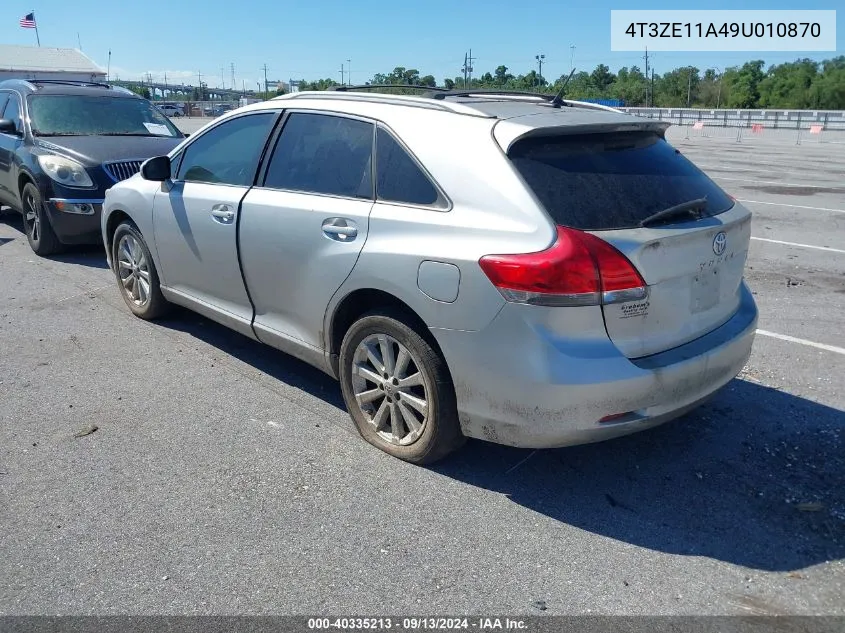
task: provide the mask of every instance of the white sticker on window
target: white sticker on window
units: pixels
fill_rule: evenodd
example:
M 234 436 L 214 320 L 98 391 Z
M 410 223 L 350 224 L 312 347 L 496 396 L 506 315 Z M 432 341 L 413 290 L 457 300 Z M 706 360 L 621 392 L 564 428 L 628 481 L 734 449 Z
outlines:
M 164 136 L 172 136 L 170 129 L 166 125 L 144 122 L 143 124 L 150 133 L 152 134 Z

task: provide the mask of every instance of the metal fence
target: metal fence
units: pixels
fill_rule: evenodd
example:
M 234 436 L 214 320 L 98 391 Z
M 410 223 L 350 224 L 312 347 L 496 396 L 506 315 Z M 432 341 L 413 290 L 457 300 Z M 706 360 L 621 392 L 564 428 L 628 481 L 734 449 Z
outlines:
M 815 127 L 821 126 L 820 132 L 836 131 L 845 133 L 845 111 L 795 110 L 739 110 L 717 109 L 657 108 L 623 107 L 619 110 L 635 115 L 667 121 L 679 126 L 690 125 L 700 122 L 705 127 L 745 128 L 758 130 L 765 129 L 810 130 Z

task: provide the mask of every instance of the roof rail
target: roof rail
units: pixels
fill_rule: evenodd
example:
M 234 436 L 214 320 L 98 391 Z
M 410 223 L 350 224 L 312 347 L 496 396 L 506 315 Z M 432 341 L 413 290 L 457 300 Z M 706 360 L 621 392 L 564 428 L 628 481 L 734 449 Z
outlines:
M 286 100 L 298 98 L 336 100 L 350 100 L 380 103 L 389 103 L 426 109 L 444 111 L 484 118 L 491 118 L 491 115 L 457 102 L 448 103 L 413 95 L 381 94 L 369 94 L 341 91 L 325 90 L 327 91 L 306 91 L 291 93 L 275 97 L 270 100 Z
M 332 86 L 327 90 L 334 91 L 343 92 L 367 90 L 375 90 L 381 88 L 406 89 L 428 91 L 443 91 L 447 93 L 448 89 L 428 86 L 405 84 L 365 84 L 356 86 L 346 85 Z
M 448 97 L 496 96 L 530 97 L 542 99 L 545 101 L 552 101 L 556 95 L 523 91 L 488 89 L 481 88 L 479 89 L 453 90 L 443 89 L 439 89 L 435 92 L 422 95 L 425 97 L 442 100 Z
M 27 82 L 34 85 L 39 84 L 71 85 L 82 86 L 96 86 L 108 88 L 113 88 L 110 84 L 102 82 L 84 81 L 57 79 L 26 79 Z

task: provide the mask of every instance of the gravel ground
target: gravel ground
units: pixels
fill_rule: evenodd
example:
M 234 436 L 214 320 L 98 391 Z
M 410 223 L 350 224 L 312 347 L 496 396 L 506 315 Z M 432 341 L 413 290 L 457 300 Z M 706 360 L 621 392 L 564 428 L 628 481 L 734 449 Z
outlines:
M 646 614 L 845 614 L 845 498 L 843 446 L 845 427 L 845 253 L 807 248 L 820 245 L 845 251 L 845 190 L 841 171 L 845 146 L 680 138 L 675 144 L 755 213 L 754 237 L 804 244 L 796 246 L 753 240 L 747 276 L 760 304 L 762 330 L 803 340 L 797 342 L 759 335 L 749 365 L 713 401 L 675 423 L 617 441 L 536 453 L 473 441 L 449 461 L 425 470 L 388 457 L 357 438 L 335 383 L 314 369 L 183 310 L 155 325 L 131 317 L 98 248 L 79 249 L 52 259 L 39 259 L 29 249 L 16 216 L 0 217 L 0 561 L 0 614 L 490 614 Z

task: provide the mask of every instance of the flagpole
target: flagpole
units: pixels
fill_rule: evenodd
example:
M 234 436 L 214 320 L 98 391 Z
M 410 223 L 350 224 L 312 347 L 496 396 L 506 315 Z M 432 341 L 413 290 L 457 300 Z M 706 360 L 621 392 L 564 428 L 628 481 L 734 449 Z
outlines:
M 34 9 L 32 12 L 33 17 L 33 21 L 35 24 L 35 29 L 37 40 L 38 45 L 40 48 L 40 37 L 38 32 L 37 21 L 35 18 Z

